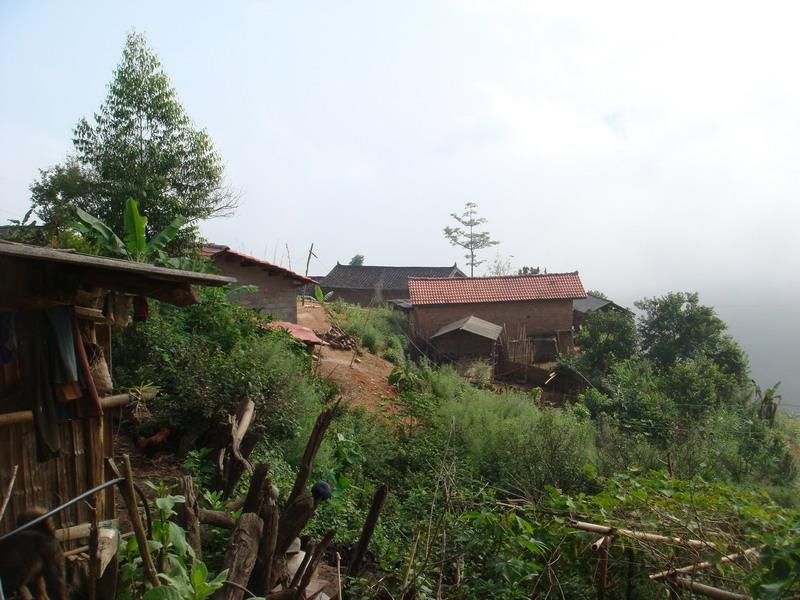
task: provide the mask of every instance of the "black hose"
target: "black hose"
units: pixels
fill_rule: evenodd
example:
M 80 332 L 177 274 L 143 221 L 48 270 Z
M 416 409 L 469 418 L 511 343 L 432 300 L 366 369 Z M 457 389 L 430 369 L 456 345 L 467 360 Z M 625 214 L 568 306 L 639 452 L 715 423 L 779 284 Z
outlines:
M 65 509 L 90 496 L 106 488 L 126 480 L 123 478 L 117 478 L 105 482 L 86 491 L 74 498 L 16 528 L 0 537 L 1 542 L 23 531 L 40 523 L 57 514 Z
M 148 537 L 152 538 L 152 522 L 151 511 L 149 503 L 145 495 L 139 485 L 134 483 L 134 488 L 140 499 L 144 507 L 147 524 L 148 533 Z

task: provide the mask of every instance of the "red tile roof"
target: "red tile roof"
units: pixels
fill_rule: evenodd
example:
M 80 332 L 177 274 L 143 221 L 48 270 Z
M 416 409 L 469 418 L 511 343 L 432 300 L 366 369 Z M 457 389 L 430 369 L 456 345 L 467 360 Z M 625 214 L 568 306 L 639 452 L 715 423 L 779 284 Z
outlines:
M 584 298 L 586 294 L 577 271 L 568 273 L 470 278 L 409 278 L 408 283 L 412 305 L 445 304 L 466 304 L 496 302 L 544 300 Z
M 310 278 L 304 276 L 285 268 L 262 259 L 257 258 L 232 249 L 230 247 L 216 244 L 207 244 L 201 248 L 201 255 L 209 258 L 213 258 L 219 256 L 228 256 L 240 261 L 243 266 L 259 266 L 265 270 L 283 274 L 292 279 L 305 284 L 317 284 L 318 282 Z

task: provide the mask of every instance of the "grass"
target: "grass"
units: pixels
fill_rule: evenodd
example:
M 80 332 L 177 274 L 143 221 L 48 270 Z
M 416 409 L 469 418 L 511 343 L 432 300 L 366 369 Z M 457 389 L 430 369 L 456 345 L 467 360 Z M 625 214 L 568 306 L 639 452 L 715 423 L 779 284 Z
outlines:
M 372 353 L 381 356 L 397 364 L 401 363 L 404 359 L 407 340 L 403 327 L 403 317 L 395 310 L 385 307 L 375 307 L 367 308 L 339 301 L 329 306 L 331 315 L 336 324 L 358 341 L 360 345 Z

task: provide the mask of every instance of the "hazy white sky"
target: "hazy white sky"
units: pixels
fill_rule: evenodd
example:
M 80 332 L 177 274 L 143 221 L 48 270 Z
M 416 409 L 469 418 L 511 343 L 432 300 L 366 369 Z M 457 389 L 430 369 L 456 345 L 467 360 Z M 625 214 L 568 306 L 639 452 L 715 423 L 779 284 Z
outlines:
M 202 229 L 208 238 L 287 265 L 287 243 L 293 268 L 300 269 L 312 241 L 320 258 L 310 269 L 316 275 L 360 252 L 370 264 L 448 264 L 464 262 L 460 252 L 447 244 L 440 231 L 467 200 L 477 202 L 502 253 L 516 265 L 540 265 L 552 270 L 579 270 L 587 287 L 601 289 L 623 303 L 673 290 L 696 290 L 725 317 L 752 357 L 755 374 L 767 385 L 783 378 L 787 401 L 800 403 L 800 385 L 794 343 L 800 333 L 798 291 L 800 149 L 799 4 L 792 2 L 553 2 L 486 0 L 375 2 L 0 2 L 0 220 L 20 216 L 28 204 L 28 186 L 40 168 L 60 162 L 69 150 L 72 126 L 99 106 L 129 29 L 146 31 L 190 115 L 211 134 L 227 163 L 230 183 L 244 194 L 241 208 L 233 218 L 209 222 Z

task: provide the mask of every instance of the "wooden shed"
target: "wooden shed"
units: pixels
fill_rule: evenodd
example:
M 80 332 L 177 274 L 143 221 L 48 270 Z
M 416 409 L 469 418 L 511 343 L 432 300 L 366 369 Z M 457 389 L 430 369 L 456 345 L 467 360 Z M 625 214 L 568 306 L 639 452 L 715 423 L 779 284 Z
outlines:
M 146 298 L 155 298 L 181 307 L 197 302 L 191 285 L 223 286 L 236 280 L 228 277 L 163 268 L 147 264 L 0 241 L 0 279 L 3 291 L 0 295 L 0 487 L 5 490 L 17 465 L 16 482 L 5 516 L 0 524 L 0 534 L 12 529 L 18 514 L 33 504 L 50 509 L 111 478 L 104 460 L 112 456 L 120 407 L 131 401 L 130 393 L 115 393 L 112 385 L 111 326 L 128 324 L 132 303 L 142 318 L 146 313 Z M 57 515 L 57 526 L 64 528 L 85 523 L 89 520 L 87 504 L 80 502 Z M 114 518 L 113 486 L 96 496 L 97 513 L 101 520 Z
M 444 326 L 431 337 L 431 342 L 441 356 L 453 360 L 461 358 L 482 358 L 494 361 L 497 341 L 502 331 L 502 327 L 471 315 Z

